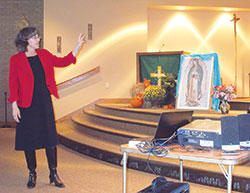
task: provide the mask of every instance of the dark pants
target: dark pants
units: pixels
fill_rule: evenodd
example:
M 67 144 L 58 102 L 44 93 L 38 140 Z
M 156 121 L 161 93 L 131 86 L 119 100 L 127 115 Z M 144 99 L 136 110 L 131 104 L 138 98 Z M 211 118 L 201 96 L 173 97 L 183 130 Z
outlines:
M 53 148 L 47 148 L 45 149 L 46 153 L 47 160 L 48 162 L 48 166 L 50 170 L 56 170 L 57 166 L 57 148 L 55 147 L 51 147 Z M 36 159 L 36 154 L 35 150 L 27 150 L 29 151 L 25 151 L 25 155 L 27 166 L 30 172 L 35 172 L 36 166 L 37 168 Z

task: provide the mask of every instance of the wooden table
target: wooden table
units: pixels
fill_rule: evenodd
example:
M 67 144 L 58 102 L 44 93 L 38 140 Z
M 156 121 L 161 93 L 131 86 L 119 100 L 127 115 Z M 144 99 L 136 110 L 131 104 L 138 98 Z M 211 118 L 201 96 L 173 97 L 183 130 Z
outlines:
M 209 152 L 205 151 L 203 152 L 199 151 L 195 152 L 186 151 L 188 150 L 182 148 L 181 149 L 179 145 L 172 145 L 166 147 L 173 150 L 168 151 L 167 155 L 160 156 L 160 154 L 158 157 L 166 158 L 175 159 L 179 160 L 180 176 L 180 182 L 183 182 L 183 160 L 185 160 L 197 162 L 209 163 L 218 164 L 222 172 L 227 180 L 227 193 L 231 193 L 232 189 L 232 178 L 233 166 L 241 164 L 247 161 L 249 161 L 249 151 L 241 151 L 239 154 L 235 155 L 222 155 L 222 151 L 211 151 Z M 133 147 L 133 148 L 129 147 L 128 144 L 124 144 L 120 146 L 120 151 L 123 152 L 123 193 L 127 193 L 127 164 L 128 154 L 136 154 L 149 155 L 139 151 L 138 149 Z M 224 165 L 228 165 L 228 169 L 225 168 Z M 153 156 L 155 155 L 151 154 L 149 154 Z

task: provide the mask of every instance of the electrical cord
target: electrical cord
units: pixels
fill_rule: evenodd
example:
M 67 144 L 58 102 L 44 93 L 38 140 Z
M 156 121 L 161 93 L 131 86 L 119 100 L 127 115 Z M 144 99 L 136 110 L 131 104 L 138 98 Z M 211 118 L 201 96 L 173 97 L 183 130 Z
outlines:
M 163 156 L 167 155 L 167 154 L 169 150 L 168 148 L 164 147 L 165 146 L 169 143 L 177 136 L 176 132 L 175 132 L 168 138 L 157 138 L 150 140 L 152 141 L 146 140 L 142 140 L 140 143 L 136 144 L 137 149 L 143 153 L 151 153 L 156 156 Z
M 139 151 L 145 154 L 148 154 L 147 165 L 149 169 L 154 175 L 155 176 L 157 176 L 156 172 L 152 169 L 149 162 L 150 160 L 150 155 L 153 154 L 153 155 L 163 157 L 167 155 L 169 151 L 174 149 L 178 147 L 173 147 L 171 148 L 167 147 L 169 143 L 170 143 L 177 137 L 177 133 L 175 131 L 172 136 L 168 138 L 155 138 L 151 140 L 143 140 L 137 144 L 136 145 Z M 205 147 L 198 145 L 184 145 L 184 143 L 179 143 L 183 145 L 180 146 L 181 149 L 185 149 L 186 151 L 195 153 L 206 152 L 210 152 L 221 151 L 221 149 L 209 147 Z M 244 150 L 250 150 L 250 146 L 249 148 L 244 148 Z
M 173 135 L 168 138 L 155 138 L 151 141 L 154 143 L 158 143 L 159 141 L 163 142 L 161 144 L 162 146 L 173 141 L 174 138 L 177 137 L 177 133 L 175 132 L 172 134 Z
M 165 148 L 160 144 L 158 144 L 154 142 L 146 140 L 142 140 L 140 143 L 136 144 L 136 146 L 140 152 L 145 153 L 143 154 L 149 153 L 149 154 L 151 153 L 156 156 L 161 156 L 159 155 L 163 156 L 167 155 L 168 151 L 169 150 Z
M 150 165 L 150 157 L 151 153 L 156 156 L 166 156 L 168 153 L 170 149 L 165 147 L 167 144 L 168 143 L 170 142 L 177 136 L 175 132 L 171 137 L 167 138 L 154 139 L 150 141 L 148 140 L 142 140 L 140 143 L 136 144 L 136 146 L 140 152 L 141 152 L 145 154 L 149 153 L 148 154 L 147 165 L 149 169 L 154 175 L 156 177 L 157 175 L 155 171 L 154 171 Z M 171 149 L 173 149 L 172 147 Z
M 148 155 L 147 161 L 147 165 L 149 169 L 153 174 L 156 178 L 157 176 L 157 175 L 155 171 L 154 171 L 150 165 L 150 152 Z
M 154 171 L 150 165 L 150 157 L 151 153 L 157 156 L 158 154 L 162 154 L 163 152 L 161 148 L 157 147 L 155 146 L 157 145 L 153 145 L 155 144 L 151 142 L 153 141 L 143 140 L 138 144 L 136 144 L 137 147 L 139 151 L 145 154 L 149 153 L 148 154 L 147 162 L 147 166 L 152 173 L 153 173 L 156 178 L 157 175 L 155 171 Z

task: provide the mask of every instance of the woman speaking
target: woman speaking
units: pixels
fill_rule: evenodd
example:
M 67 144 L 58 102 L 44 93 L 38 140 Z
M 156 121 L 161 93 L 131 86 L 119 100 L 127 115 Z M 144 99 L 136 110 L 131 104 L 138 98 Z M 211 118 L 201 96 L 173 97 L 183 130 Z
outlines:
M 55 56 L 45 49 L 40 49 L 40 38 L 38 30 L 34 27 L 25 27 L 17 35 L 15 42 L 17 49 L 20 52 L 10 58 L 9 85 L 9 91 L 10 95 L 8 99 L 11 104 L 12 102 L 12 114 L 14 119 L 17 123 L 16 127 L 15 150 L 20 150 L 24 151 L 28 169 L 29 169 L 29 177 L 27 185 L 28 188 L 35 188 L 37 176 L 36 169 L 36 157 L 35 150 L 40 149 L 45 149 L 50 173 L 49 178 L 51 185 L 52 183 L 57 187 L 66 187 L 60 179 L 57 173 L 57 152 L 56 145 L 58 144 L 54 113 L 51 97 L 53 95 L 58 98 L 58 96 L 54 74 L 54 67 L 64 67 L 76 62 L 76 55 L 84 43 L 86 43 L 85 36 L 82 34 L 79 35 L 77 44 L 73 51 L 64 57 L 59 57 Z

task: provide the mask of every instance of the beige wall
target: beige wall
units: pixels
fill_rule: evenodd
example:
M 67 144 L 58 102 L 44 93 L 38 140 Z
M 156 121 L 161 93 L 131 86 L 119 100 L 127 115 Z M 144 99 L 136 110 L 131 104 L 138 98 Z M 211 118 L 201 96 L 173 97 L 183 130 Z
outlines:
M 148 50 L 155 51 L 159 51 L 160 46 L 162 51 L 177 50 L 184 50 L 191 53 L 211 53 L 215 52 L 218 54 L 220 67 L 221 77 L 223 81 L 223 84 L 235 84 L 235 54 L 234 24 L 230 21 L 233 17 L 234 12 L 241 20 L 237 22 L 237 30 L 238 34 L 237 38 L 238 42 L 237 77 L 237 96 L 248 96 L 249 85 L 248 82 L 249 80 L 248 73 L 250 73 L 250 40 L 249 36 L 250 32 L 249 26 L 250 20 L 250 11 L 231 12 L 208 10 L 198 11 L 200 10 L 183 11 L 164 9 L 149 9 L 148 14 Z M 164 43 L 165 47 L 161 47 Z
M 101 72 L 97 75 L 86 81 L 60 91 L 59 95 L 61 96 L 60 100 L 54 99 L 55 111 L 57 119 L 86 105 L 100 98 L 111 97 L 129 97 L 129 90 L 135 82 L 136 56 L 136 52 L 147 51 L 147 26 L 148 18 L 147 7 L 150 5 L 182 5 L 225 6 L 250 7 L 250 3 L 243 0 L 233 1 L 235 0 L 221 0 L 218 4 L 218 0 L 211 0 L 207 1 L 193 0 L 188 1 L 180 0 L 174 1 L 170 0 L 78 0 L 70 1 L 66 0 L 44 0 L 44 47 L 48 49 L 55 54 L 59 55 L 64 55 L 73 49 L 76 42 L 77 37 L 80 32 L 87 34 L 87 23 L 93 23 L 93 40 L 88 42 L 78 57 L 78 61 L 76 65 L 61 69 L 56 69 L 56 78 L 58 83 L 87 71 L 96 66 L 101 66 Z M 62 54 L 56 54 L 56 36 L 62 36 Z M 108 82 L 109 88 L 104 87 Z

